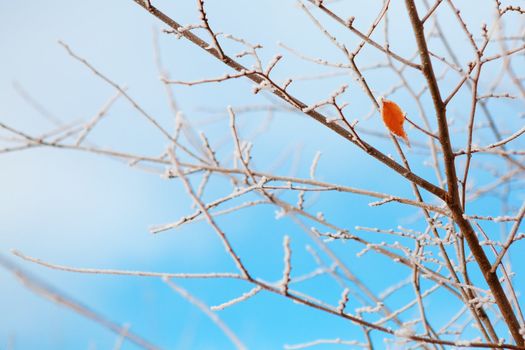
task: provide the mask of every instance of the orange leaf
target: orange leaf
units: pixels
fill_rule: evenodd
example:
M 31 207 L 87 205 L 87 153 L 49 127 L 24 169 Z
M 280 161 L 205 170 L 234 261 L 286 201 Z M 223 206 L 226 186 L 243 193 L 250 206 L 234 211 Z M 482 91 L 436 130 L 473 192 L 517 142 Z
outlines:
M 405 114 L 399 106 L 394 102 L 386 99 L 382 99 L 381 102 L 380 112 L 384 123 L 391 133 L 401 138 L 410 146 L 406 132 L 404 130 L 403 126 L 405 119 Z

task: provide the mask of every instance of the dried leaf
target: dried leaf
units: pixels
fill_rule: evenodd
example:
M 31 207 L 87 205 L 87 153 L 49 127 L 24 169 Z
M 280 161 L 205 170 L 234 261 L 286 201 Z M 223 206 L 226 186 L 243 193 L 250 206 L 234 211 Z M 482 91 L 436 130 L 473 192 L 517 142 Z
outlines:
M 381 99 L 381 115 L 384 123 L 391 133 L 401 138 L 405 141 L 408 146 L 410 146 L 408 138 L 403 126 L 405 119 L 405 114 L 399 106 L 395 102 L 385 99 Z

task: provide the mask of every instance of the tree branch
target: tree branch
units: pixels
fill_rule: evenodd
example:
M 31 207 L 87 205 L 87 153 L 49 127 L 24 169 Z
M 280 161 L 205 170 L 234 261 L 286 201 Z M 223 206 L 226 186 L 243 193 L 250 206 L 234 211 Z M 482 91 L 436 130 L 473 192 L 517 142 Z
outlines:
M 455 222 L 464 236 L 475 259 L 492 293 L 500 311 L 517 345 L 523 346 L 525 342 L 520 332 L 520 326 L 515 314 L 495 272 L 491 272 L 491 265 L 471 225 L 463 216 L 457 182 L 457 177 L 446 115 L 446 106 L 442 100 L 436 77 L 434 73 L 424 33 L 424 27 L 419 17 L 414 0 L 405 0 L 406 7 L 409 15 L 419 50 L 423 74 L 427 82 L 436 113 L 440 143 L 442 148 L 448 189 L 446 200 Z

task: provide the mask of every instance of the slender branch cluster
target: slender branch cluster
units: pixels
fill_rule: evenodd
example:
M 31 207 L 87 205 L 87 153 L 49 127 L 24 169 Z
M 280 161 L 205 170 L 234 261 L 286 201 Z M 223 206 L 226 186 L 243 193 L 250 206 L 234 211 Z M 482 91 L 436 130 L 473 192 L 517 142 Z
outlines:
M 381 347 L 380 341 L 409 348 L 444 349 L 449 346 L 507 349 L 525 349 L 524 333 L 525 321 L 521 308 L 522 299 L 513 282 L 518 273 L 520 243 L 525 237 L 522 224 L 525 215 L 524 186 L 523 114 L 498 111 L 499 106 L 521 107 L 525 101 L 525 72 L 514 60 L 525 53 L 524 25 L 517 32 L 507 33 L 504 24 L 525 14 L 521 7 L 494 1 L 494 17 L 475 30 L 456 0 L 405 1 L 405 6 L 385 0 L 367 28 L 350 16 L 353 4 L 343 8 L 324 0 L 297 1 L 298 9 L 342 59 L 303 51 L 286 42 L 278 44 L 288 55 L 275 52 L 269 62 L 260 58 L 266 47 L 232 34 L 217 32 L 213 15 L 207 12 L 204 0 L 196 0 L 196 23 L 180 24 L 176 17 L 157 8 L 154 1 L 133 0 L 161 22 L 168 38 L 187 40 L 224 65 L 224 73 L 189 81 L 171 79 L 157 52 L 158 67 L 176 123 L 175 132 L 167 131 L 128 91 L 62 42 L 66 52 L 116 91 L 92 118 L 69 126 L 55 120 L 56 130 L 35 136 L 0 121 L 1 138 L 0 154 L 39 148 L 76 150 L 114 158 L 181 184 L 193 204 L 191 212 L 166 223 L 153 223 L 150 232 L 167 234 L 184 225 L 205 220 L 221 243 L 235 271 L 197 274 L 79 268 L 43 261 L 15 251 L 16 257 L 51 268 L 70 272 L 160 278 L 173 290 L 205 313 L 238 349 L 248 348 L 241 336 L 217 314 L 266 292 L 337 318 L 349 321 L 363 333 L 359 339 L 307 339 L 286 349 L 302 349 L 328 343 L 367 348 Z M 267 169 L 257 167 L 255 136 L 267 130 L 263 122 L 250 137 L 244 138 L 244 115 L 255 112 L 304 115 L 374 161 L 389 180 L 406 185 L 406 194 L 395 188 L 383 191 L 332 181 L 322 181 L 327 165 L 319 150 L 314 156 L 306 175 L 283 175 L 278 166 Z M 245 255 L 220 217 L 262 206 L 273 206 L 276 219 L 289 218 L 296 226 L 294 234 L 312 243 L 307 249 L 316 268 L 306 272 L 298 259 L 296 239 L 292 255 L 291 237 L 283 236 L 283 273 L 270 282 L 252 272 L 250 256 Z M 252 93 L 267 97 L 263 105 L 231 106 L 207 113 L 229 119 L 224 125 L 230 151 L 224 152 L 221 143 L 201 130 L 195 130 L 175 102 L 172 87 L 226 82 L 243 78 L 253 83 Z M 118 99 L 125 99 L 141 118 L 157 131 L 166 146 L 154 156 L 98 147 L 92 134 Z M 352 227 L 347 220 L 328 215 L 334 208 L 318 209 L 324 198 L 340 198 L 335 207 L 359 197 L 367 198 L 370 217 L 390 208 L 413 214 L 404 226 L 363 226 L 356 217 Z M 246 292 L 211 307 L 175 282 L 181 279 L 241 280 Z M 377 119 L 382 96 L 403 101 L 411 115 L 405 115 L 413 148 L 407 150 L 389 130 L 368 122 Z M 371 273 L 353 267 L 362 259 L 387 260 L 394 270 L 405 273 L 380 293 L 370 286 Z M 307 101 L 302 89 L 309 82 L 350 76 L 355 79 L 333 86 L 333 93 Z M 413 42 L 412 51 L 396 48 L 393 9 L 405 11 L 411 33 L 404 38 Z M 60 297 L 51 298 L 99 322 L 143 348 L 152 348 L 149 343 Z M 322 74 L 295 76 L 282 70 L 283 62 L 293 58 L 321 69 Z M 454 22 L 469 54 L 455 49 L 442 17 Z M 9 262 L 0 262 L 31 287 L 50 299 L 50 291 L 35 284 Z M 356 114 L 354 92 L 360 90 L 369 113 Z M 207 192 L 217 178 L 227 183 L 215 198 L 209 199 Z M 434 304 L 443 302 L 443 297 L 460 308 L 436 311 Z M 304 286 L 317 279 L 334 281 L 334 285 L 316 284 L 317 294 Z M 362 64 L 370 52 L 383 58 L 380 62 Z M 355 47 L 333 25 L 358 39 Z M 392 81 L 386 88 L 384 82 L 373 78 L 378 72 Z M 326 297 L 326 290 L 336 288 L 337 299 Z M 32 98 L 23 93 L 28 104 L 35 105 Z M 491 203 L 489 210 L 479 210 L 486 203 Z M 478 178 L 490 179 L 479 186 Z M 240 53 L 229 49 L 241 45 Z

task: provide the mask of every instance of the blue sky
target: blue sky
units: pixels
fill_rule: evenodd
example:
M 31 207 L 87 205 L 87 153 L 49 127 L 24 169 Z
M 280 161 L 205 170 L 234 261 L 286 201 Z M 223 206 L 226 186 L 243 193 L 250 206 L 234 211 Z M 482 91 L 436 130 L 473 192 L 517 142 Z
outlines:
M 9 248 L 53 262 L 76 266 L 174 272 L 234 271 L 234 267 L 211 229 L 201 222 L 154 236 L 147 231 L 153 225 L 171 222 L 192 211 L 189 200 L 180 184 L 129 167 L 125 163 L 87 153 L 47 149 L 0 155 L 0 254 L 10 257 Z M 173 78 L 187 81 L 226 74 L 226 68 L 188 43 L 158 32 L 165 28 L 131 1 L 0 1 L 0 121 L 31 133 L 52 129 L 53 125 L 29 106 L 14 89 L 13 82 L 24 88 L 51 114 L 66 123 L 93 116 L 115 91 L 67 54 L 56 41 L 60 39 L 121 85 L 170 131 L 174 124 L 155 65 L 153 33 L 158 33 L 163 61 Z M 120 324 L 130 324 L 132 330 L 165 349 L 231 349 L 228 339 L 199 311 L 157 279 L 73 274 L 45 269 L 12 258 L 20 266 Z M 259 169 L 269 169 L 281 155 L 288 165 L 296 156 L 299 176 L 308 177 L 309 164 L 317 151 L 323 151 L 319 167 L 320 179 L 378 191 L 394 190 L 395 194 L 411 197 L 410 188 L 391 172 L 312 121 L 298 115 L 277 113 L 266 133 L 255 138 L 254 157 Z M 13 340 L 16 349 L 108 349 L 117 337 L 102 327 L 28 291 L 8 272 L 0 269 L 0 308 L 5 316 L 0 318 L 0 350 Z M 261 294 L 219 314 L 251 349 L 270 349 L 321 338 L 362 338 L 360 330 L 352 324 L 303 307 L 276 295 Z M 306 53 L 341 60 L 340 56 L 292 1 L 209 1 L 209 15 L 217 29 L 264 44 L 261 55 L 266 63 L 281 49 L 278 40 Z M 303 247 L 313 242 L 288 218 L 274 220 L 275 208 L 261 207 L 219 218 L 218 223 L 225 228 L 249 268 L 265 280 L 279 280 L 282 269 L 282 236 L 291 236 L 296 274 L 313 270 L 316 264 Z M 228 120 L 224 117 L 211 124 L 202 123 L 211 116 L 203 108 L 222 110 L 228 105 L 266 104 L 264 94 L 252 95 L 249 82 L 237 80 L 219 84 L 172 88 L 187 118 L 203 129 L 224 155 L 230 152 Z M 92 141 L 102 146 L 156 155 L 164 150 L 167 142 L 121 98 L 94 133 Z M 369 199 L 347 194 L 328 194 L 313 205 L 344 227 L 365 226 L 422 228 L 413 223 L 414 212 L 395 204 L 369 209 Z M 354 258 L 361 247 L 350 243 L 334 248 L 340 256 L 376 293 L 411 274 L 409 270 L 394 266 L 377 255 Z M 366 115 L 370 106 L 351 76 L 307 82 L 297 92 L 309 103 L 326 97 L 343 83 L 351 84 L 349 101 L 356 118 Z M 210 304 L 219 304 L 247 291 L 252 287 L 236 281 L 180 281 L 181 285 Z M 396 30 L 392 35 L 392 46 L 407 56 L 414 46 L 407 24 L 403 7 L 396 4 L 391 11 Z M 323 277 L 307 283 L 303 289 L 335 303 L 340 295 L 334 280 Z M 183 23 L 195 20 L 195 2 L 160 1 L 158 5 Z M 308 75 L 327 71 L 299 60 L 285 59 L 276 75 Z M 351 6 L 347 12 L 356 17 L 356 26 L 365 28 L 381 7 L 378 0 L 366 6 Z M 266 117 L 265 112 L 240 116 L 241 135 L 250 135 Z M 369 72 L 378 94 L 392 84 L 379 72 Z M 432 169 L 421 164 L 425 157 L 412 154 L 418 172 L 435 181 Z M 330 23 L 328 27 L 353 47 L 359 40 Z M 363 65 L 382 56 L 366 46 L 359 60 Z M 472 27 L 491 9 L 482 6 L 472 10 Z M 461 37 L 452 42 L 466 60 L 471 58 Z M 449 113 L 462 117 L 464 103 L 460 97 Z M 362 124 L 370 128 L 381 128 L 377 114 Z M 491 198 L 475 207 L 482 213 L 496 204 Z M 395 152 L 387 142 L 373 140 L 386 154 Z M 501 106 L 500 111 L 511 112 L 524 106 L 519 103 Z M 207 194 L 209 200 L 222 193 L 219 185 Z M 431 305 L 436 317 L 440 319 L 440 305 Z M 406 105 L 408 115 L 418 113 L 414 106 Z M 287 175 L 291 167 L 283 165 L 277 171 Z M 137 349 L 126 341 L 122 349 Z M 480 174 L 478 184 L 490 181 Z M 409 101 L 401 92 L 399 101 Z M 516 201 L 524 198 L 517 192 Z M 453 23 L 444 30 L 453 30 Z M 372 234 L 362 233 L 373 240 Z

